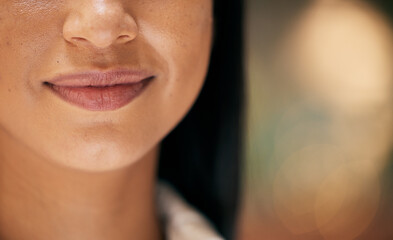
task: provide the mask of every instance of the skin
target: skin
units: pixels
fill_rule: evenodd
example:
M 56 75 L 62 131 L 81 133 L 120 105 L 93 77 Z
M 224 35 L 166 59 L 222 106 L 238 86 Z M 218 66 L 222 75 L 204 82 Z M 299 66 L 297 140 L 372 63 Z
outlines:
M 137 0 L 133 1 L 127 0 L 0 0 L 0 239 L 50 239 L 65 240 L 69 239 L 100 240 L 159 239 L 161 234 L 154 201 L 154 187 L 156 180 L 156 171 L 160 142 L 176 126 L 189 110 L 199 94 L 206 75 L 211 47 L 213 17 L 211 0 Z M 140 96 L 124 107 L 113 111 L 91 111 L 74 106 L 62 100 L 46 87 L 43 82 L 58 75 L 95 70 L 103 71 L 118 68 L 142 69 L 153 73 L 155 78 Z

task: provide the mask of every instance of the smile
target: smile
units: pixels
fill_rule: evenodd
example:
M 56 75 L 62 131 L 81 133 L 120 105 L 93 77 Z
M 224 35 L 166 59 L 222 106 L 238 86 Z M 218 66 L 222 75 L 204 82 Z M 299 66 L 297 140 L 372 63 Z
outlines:
M 140 71 L 113 71 L 109 72 L 92 72 L 70 75 L 66 75 L 55 78 L 49 81 L 45 81 L 44 84 L 50 88 L 54 93 L 66 102 L 90 111 L 112 111 L 120 108 L 128 104 L 143 92 L 143 91 L 155 77 L 148 73 Z

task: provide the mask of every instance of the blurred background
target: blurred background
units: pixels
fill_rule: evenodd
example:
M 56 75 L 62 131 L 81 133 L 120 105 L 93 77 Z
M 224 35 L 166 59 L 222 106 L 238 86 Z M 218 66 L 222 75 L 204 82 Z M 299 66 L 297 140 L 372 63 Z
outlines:
M 393 239 L 393 60 L 393 28 L 391 0 L 247 0 L 246 5 L 246 61 L 248 97 L 244 189 L 243 205 L 238 231 L 238 240 L 332 239 L 336 240 L 367 239 Z

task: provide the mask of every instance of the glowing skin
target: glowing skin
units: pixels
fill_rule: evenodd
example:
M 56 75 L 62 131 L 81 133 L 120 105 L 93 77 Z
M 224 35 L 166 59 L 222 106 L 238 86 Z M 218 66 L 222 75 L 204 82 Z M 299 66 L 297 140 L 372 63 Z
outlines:
M 112 239 L 157 239 L 159 234 L 153 199 L 156 166 L 160 141 L 178 124 L 192 106 L 203 85 L 209 61 L 212 33 L 212 0 L 132 0 L 32 0 L 0 0 L 0 212 L 0 239 L 85 239 Z M 71 104 L 56 96 L 43 82 L 63 74 L 75 74 L 91 71 L 108 71 L 117 69 L 141 70 L 151 72 L 155 77 L 141 95 L 125 106 L 112 111 L 90 111 Z

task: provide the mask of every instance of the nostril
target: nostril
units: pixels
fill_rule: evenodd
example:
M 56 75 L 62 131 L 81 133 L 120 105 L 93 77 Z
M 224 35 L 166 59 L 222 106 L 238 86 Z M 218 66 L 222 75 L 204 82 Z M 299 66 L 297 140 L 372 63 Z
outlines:
M 87 42 L 87 39 L 80 37 L 72 37 L 71 39 L 72 41 Z
M 88 39 L 81 37 L 72 37 L 67 41 L 70 43 L 76 46 L 88 46 L 89 44 L 89 43 Z
M 132 40 L 132 38 L 128 35 L 120 35 L 116 40 L 115 42 L 118 43 L 123 43 L 123 44 L 128 42 Z
M 119 40 L 123 42 L 133 40 L 133 38 L 129 35 L 122 35 L 118 37 L 118 41 Z

